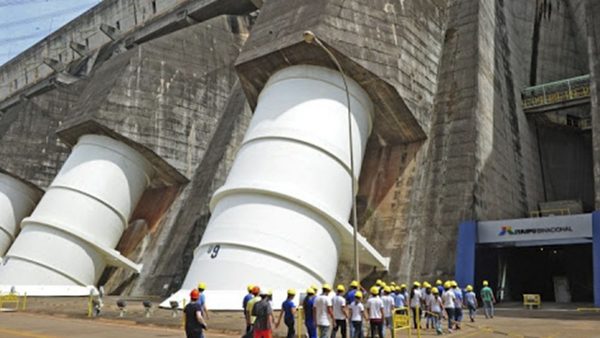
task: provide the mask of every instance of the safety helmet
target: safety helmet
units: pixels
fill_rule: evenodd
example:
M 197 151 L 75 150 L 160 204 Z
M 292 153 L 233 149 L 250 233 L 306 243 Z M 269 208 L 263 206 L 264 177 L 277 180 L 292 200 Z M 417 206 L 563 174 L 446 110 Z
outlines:
M 271 290 L 270 288 L 267 292 L 268 297 L 269 296 L 272 296 L 273 294 L 272 288 Z
M 450 281 L 446 281 L 443 286 L 444 286 L 445 289 L 450 289 L 452 285 Z
M 293 289 L 288 289 L 287 292 L 288 295 L 296 295 L 296 290 L 292 288 Z
M 414 281 L 413 284 L 413 286 L 418 287 L 422 286 L 421 285 L 418 281 Z
M 355 298 L 359 298 L 359 299 L 363 297 L 363 295 L 361 291 L 357 291 L 354 296 Z
M 471 285 L 467 285 L 466 287 L 466 291 L 470 292 L 471 290 L 472 292 L 473 288 Z
M 482 286 L 488 286 L 489 284 L 487 280 L 484 280 L 482 284 L 484 285 Z
M 401 290 L 402 289 L 406 289 L 407 287 L 407 285 L 403 283 L 403 284 L 400 285 Z
M 436 288 L 432 288 L 431 291 L 433 294 L 439 294 L 439 290 Z
M 430 288 L 432 287 L 430 283 L 426 281 L 424 282 L 423 283 L 423 287 L 426 288 Z
M 204 282 L 200 282 L 198 285 L 198 289 L 201 291 L 205 290 L 206 288 L 206 284 Z
M 306 293 L 310 295 L 314 295 L 315 293 L 315 289 L 314 289 L 311 287 L 309 287 L 306 291 Z
M 372 288 L 371 286 L 370 293 L 374 295 L 380 294 L 379 293 L 379 288 L 377 286 L 373 286 Z
M 389 286 L 385 286 L 384 288 L 384 292 L 389 293 L 391 293 L 391 288 Z
M 193 301 L 198 299 L 199 297 L 199 293 L 198 289 L 193 289 L 190 293 L 190 299 Z
M 255 285 L 249 284 L 247 287 L 247 291 L 250 292 L 251 292 L 254 286 Z
M 345 287 L 343 286 L 345 285 L 339 284 L 336 289 L 338 290 L 336 291 L 345 292 Z
M 441 280 L 439 279 L 437 280 L 436 281 L 436 285 L 438 285 L 438 286 L 443 284 Z
M 395 289 L 395 291 L 399 291 L 403 288 L 400 286 L 396 286 Z
M 379 279 L 376 281 L 376 285 L 379 286 L 381 286 L 383 283 L 383 281 Z
M 257 295 L 260 293 L 260 289 L 259 286 L 253 286 L 251 293 L 256 296 Z
M 390 286 L 396 286 L 396 283 L 392 281 L 390 284 Z
M 358 287 L 359 285 L 358 281 L 354 280 L 350 283 L 351 288 L 352 287 Z
M 328 290 L 330 291 L 332 289 L 330 285 L 326 283 L 322 285 L 322 289 L 324 290 Z
M 458 287 L 458 286 L 457 282 L 453 280 L 451 283 L 451 286 L 454 287 Z
M 313 284 L 309 287 L 316 291 L 316 290 L 320 289 L 314 284 Z

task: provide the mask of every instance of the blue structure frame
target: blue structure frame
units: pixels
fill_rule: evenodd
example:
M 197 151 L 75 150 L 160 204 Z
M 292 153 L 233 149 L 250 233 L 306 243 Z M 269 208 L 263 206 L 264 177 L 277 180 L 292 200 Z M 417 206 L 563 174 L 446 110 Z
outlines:
M 464 221 L 459 224 L 455 263 L 455 279 L 461 286 L 474 284 L 475 270 L 475 259 L 477 240 L 477 221 Z M 593 266 L 593 281 L 594 307 L 600 307 L 600 211 L 596 211 L 592 213 L 592 244 Z

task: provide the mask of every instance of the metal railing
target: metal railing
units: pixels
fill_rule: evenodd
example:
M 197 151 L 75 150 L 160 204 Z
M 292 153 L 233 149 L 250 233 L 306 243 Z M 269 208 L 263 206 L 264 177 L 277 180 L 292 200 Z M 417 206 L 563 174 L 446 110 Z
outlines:
M 521 94 L 523 107 L 525 110 L 538 107 L 566 102 L 590 97 L 590 74 L 567 79 L 543 84 L 523 89 Z

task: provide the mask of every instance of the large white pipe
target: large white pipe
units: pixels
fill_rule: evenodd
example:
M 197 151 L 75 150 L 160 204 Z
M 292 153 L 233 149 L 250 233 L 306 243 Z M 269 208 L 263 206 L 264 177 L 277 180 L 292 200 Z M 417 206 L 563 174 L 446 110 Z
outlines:
M 73 286 L 95 285 L 107 264 L 128 267 L 139 271 L 139 267 L 122 256 L 114 249 L 127 225 L 130 217 L 142 194 L 149 183 L 152 169 L 148 161 L 139 153 L 123 143 L 105 136 L 83 135 L 30 217 L 23 220 L 21 232 L 6 255 L 4 264 L 0 269 L 0 286 L 20 286 L 24 292 L 30 285 L 30 293 L 41 292 L 38 286 L 64 286 L 66 290 L 72 290 Z
M 41 191 L 12 176 L 0 172 L 0 256 L 2 258 L 13 242 L 19 231 L 19 225 L 22 219 L 31 214 L 31 213 L 41 197 Z
M 211 202 L 212 215 L 200 244 L 194 253 L 194 258 L 180 291 L 168 299 L 180 301 L 201 281 L 206 282 L 211 300 L 209 308 L 237 309 L 246 284 L 253 283 L 281 292 L 290 287 L 301 288 L 334 280 L 344 240 L 352 233 L 347 221 L 352 207 L 352 181 L 356 184 L 372 123 L 371 119 L 372 103 L 366 92 L 353 80 L 347 79 L 351 98 L 355 178 L 351 178 L 346 90 L 340 73 L 327 68 L 305 65 L 284 68 L 271 77 L 260 94 L 255 113 L 225 184 L 214 195 Z

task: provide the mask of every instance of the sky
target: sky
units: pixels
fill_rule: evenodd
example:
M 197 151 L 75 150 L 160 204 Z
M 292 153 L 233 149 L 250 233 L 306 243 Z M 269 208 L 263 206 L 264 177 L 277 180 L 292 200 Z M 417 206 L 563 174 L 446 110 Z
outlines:
M 100 2 L 102 0 L 0 0 L 0 66 L 73 19 Z

